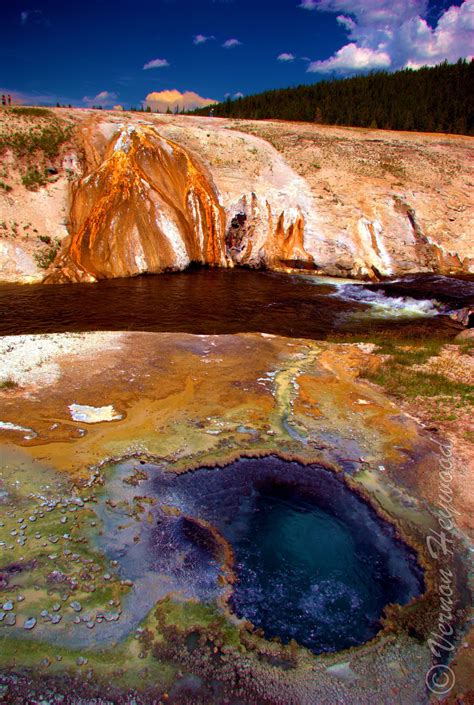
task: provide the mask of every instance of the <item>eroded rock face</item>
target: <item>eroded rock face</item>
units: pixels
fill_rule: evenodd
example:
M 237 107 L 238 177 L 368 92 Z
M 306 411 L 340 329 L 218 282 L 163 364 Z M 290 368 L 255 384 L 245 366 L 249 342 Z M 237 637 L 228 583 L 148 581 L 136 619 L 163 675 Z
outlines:
M 110 140 L 101 163 L 79 182 L 73 198 L 70 221 L 71 239 L 57 259 L 56 268 L 47 278 L 46 282 L 81 281 L 92 281 L 103 278 L 126 277 L 143 273 L 185 268 L 192 262 L 225 266 L 227 262 L 224 244 L 225 217 L 212 182 L 186 150 L 160 135 L 148 126 L 136 126 L 129 124 Z
M 421 272 L 456 274 L 474 272 L 470 226 L 472 204 L 465 186 L 473 179 L 470 164 L 471 143 L 467 137 L 423 135 L 284 123 L 241 121 L 186 116 L 124 115 L 69 110 L 68 117 L 75 125 L 75 139 L 64 159 L 59 181 L 30 194 L 18 183 L 12 193 L 0 199 L 0 210 L 7 225 L 18 219 L 21 239 L 10 244 L 8 231 L 0 255 L 0 281 L 38 281 L 45 276 L 32 258 L 33 232 L 63 245 L 46 277 L 46 282 L 83 281 L 183 269 L 193 262 L 225 267 L 236 265 L 274 269 L 303 268 L 329 275 L 371 279 Z

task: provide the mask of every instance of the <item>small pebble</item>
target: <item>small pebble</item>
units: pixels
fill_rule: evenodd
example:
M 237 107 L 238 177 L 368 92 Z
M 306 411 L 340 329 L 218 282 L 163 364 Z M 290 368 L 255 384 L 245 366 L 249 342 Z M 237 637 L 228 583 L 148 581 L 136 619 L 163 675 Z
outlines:
M 32 630 L 35 626 L 37 622 L 37 620 L 33 617 L 29 617 L 31 618 L 26 619 L 24 623 L 24 629 L 28 630 Z

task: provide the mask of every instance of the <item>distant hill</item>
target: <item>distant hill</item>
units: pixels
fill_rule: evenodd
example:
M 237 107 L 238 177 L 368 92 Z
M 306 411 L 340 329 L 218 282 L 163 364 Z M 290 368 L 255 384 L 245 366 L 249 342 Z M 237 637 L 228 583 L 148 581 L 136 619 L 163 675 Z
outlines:
M 222 117 L 254 119 L 276 119 L 312 122 L 331 125 L 339 125 L 417 131 L 455 133 L 474 135 L 474 61 L 459 60 L 456 64 L 443 63 L 434 67 L 424 67 L 418 70 L 407 69 L 391 73 L 379 72 L 347 79 L 336 79 L 292 88 L 273 90 L 225 102 L 212 106 L 213 114 Z M 194 114 L 208 115 L 211 108 L 195 110 Z

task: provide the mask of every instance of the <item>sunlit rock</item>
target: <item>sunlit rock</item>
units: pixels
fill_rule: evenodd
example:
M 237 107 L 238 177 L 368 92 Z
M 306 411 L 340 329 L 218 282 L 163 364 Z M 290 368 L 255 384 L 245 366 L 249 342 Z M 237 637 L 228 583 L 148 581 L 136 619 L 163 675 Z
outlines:
M 211 179 L 185 149 L 162 137 L 148 126 L 129 125 L 111 138 L 101 163 L 80 181 L 74 192 L 70 218 L 71 239 L 60 254 L 55 269 L 47 278 L 47 282 L 76 281 L 91 281 L 104 278 L 131 276 L 147 272 L 184 269 L 192 262 L 215 265 L 226 265 L 226 258 L 224 248 L 224 216 Z

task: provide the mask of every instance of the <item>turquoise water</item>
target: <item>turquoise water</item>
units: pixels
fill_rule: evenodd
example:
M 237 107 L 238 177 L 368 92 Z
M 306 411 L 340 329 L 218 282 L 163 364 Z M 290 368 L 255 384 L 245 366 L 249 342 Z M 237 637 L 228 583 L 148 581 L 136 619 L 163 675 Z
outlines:
M 364 530 L 358 531 L 342 515 L 336 516 L 329 507 L 322 507 L 287 487 L 267 487 L 257 494 L 252 512 L 245 527 L 233 541 L 238 567 L 239 580 L 232 600 L 235 611 L 263 628 L 267 637 L 280 636 L 286 641 L 292 638 L 318 652 L 339 650 L 369 640 L 380 628 L 379 619 L 386 604 L 392 601 L 405 603 L 417 592 L 415 583 L 402 575 L 410 563 L 403 560 L 399 546 L 393 546 L 400 571 L 392 572 L 390 554 L 372 541 L 365 516 Z
M 285 644 L 293 639 L 317 653 L 335 651 L 363 643 L 378 633 L 384 608 L 389 603 L 405 604 L 424 590 L 422 572 L 411 549 L 396 538 L 393 527 L 384 521 L 335 474 L 318 466 L 305 466 L 271 456 L 257 459 L 241 459 L 223 468 L 203 468 L 178 476 L 155 465 L 142 465 L 147 478 L 133 487 L 122 481 L 131 471 L 132 464 L 121 463 L 105 486 L 105 496 L 124 507 L 125 516 L 105 504 L 99 511 L 105 523 L 101 549 L 118 562 L 121 577 L 134 580 L 134 589 L 123 605 L 123 624 L 133 627 L 145 616 L 157 599 L 171 593 L 186 599 L 213 603 L 223 591 L 219 581 L 220 559 L 214 536 L 197 519 L 211 524 L 232 547 L 235 559 L 233 568 L 237 578 L 229 606 L 236 615 L 263 629 L 266 638 L 279 637 Z M 157 503 L 151 509 L 153 520 L 140 523 L 140 542 L 134 542 L 137 524 L 118 532 L 116 524 L 122 524 L 134 496 L 156 497 Z

